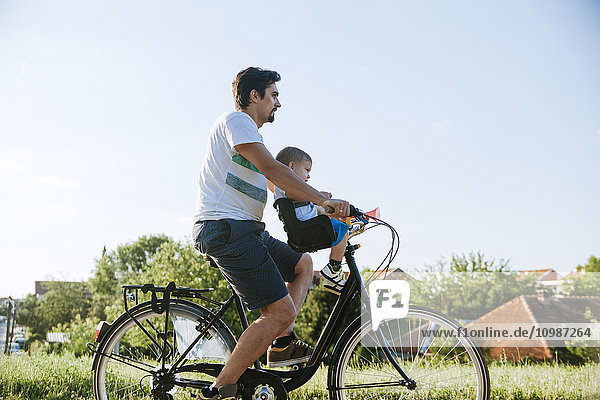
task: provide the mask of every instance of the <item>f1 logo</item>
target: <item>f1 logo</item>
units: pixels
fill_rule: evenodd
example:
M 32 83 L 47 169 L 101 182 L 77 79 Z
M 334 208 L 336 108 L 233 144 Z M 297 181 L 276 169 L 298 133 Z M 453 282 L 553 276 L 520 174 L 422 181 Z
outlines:
M 372 329 L 376 331 L 382 321 L 388 319 L 396 319 L 403 318 L 408 314 L 408 310 L 410 293 L 410 287 L 407 281 L 401 280 L 373 280 L 369 286 L 370 308 L 371 313 Z

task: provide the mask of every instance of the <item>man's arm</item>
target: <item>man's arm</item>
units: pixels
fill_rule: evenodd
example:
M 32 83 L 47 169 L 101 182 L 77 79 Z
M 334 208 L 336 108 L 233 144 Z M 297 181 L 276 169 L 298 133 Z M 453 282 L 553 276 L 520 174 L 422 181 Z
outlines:
M 247 143 L 235 146 L 235 149 L 262 172 L 265 177 L 275 185 L 285 191 L 287 196 L 297 201 L 310 201 L 315 204 L 323 207 L 328 211 L 335 210 L 330 215 L 349 216 L 349 203 L 343 200 L 331 199 L 304 182 L 286 166 L 275 159 L 262 143 Z

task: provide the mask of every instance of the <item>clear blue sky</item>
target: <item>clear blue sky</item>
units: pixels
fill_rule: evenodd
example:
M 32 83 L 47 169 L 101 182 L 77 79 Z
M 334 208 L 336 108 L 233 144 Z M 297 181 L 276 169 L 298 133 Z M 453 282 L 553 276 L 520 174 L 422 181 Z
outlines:
M 314 157 L 311 184 L 366 209 L 381 207 L 382 216 L 399 230 L 404 243 L 395 264 L 411 271 L 457 252 L 481 251 L 490 257 L 510 259 L 513 269 L 553 268 L 562 273 L 600 253 L 600 3 L 592 1 L 446 1 L 334 2 L 306 1 L 285 5 L 271 2 L 139 1 L 34 1 L 0 0 L 0 296 L 21 296 L 34 291 L 33 281 L 49 277 L 79 280 L 88 278 L 105 244 L 109 249 L 145 234 L 160 233 L 189 242 L 198 174 L 209 129 L 216 116 L 232 108 L 231 81 L 238 71 L 253 64 L 280 71 L 281 108 L 274 123 L 261 129 L 267 147 L 274 153 L 288 144 L 302 147 Z M 364 239 L 358 258 L 362 266 L 375 266 L 387 244 L 386 231 Z M 265 220 L 275 237 L 284 234 L 269 205 Z M 328 254 L 316 254 L 316 269 Z

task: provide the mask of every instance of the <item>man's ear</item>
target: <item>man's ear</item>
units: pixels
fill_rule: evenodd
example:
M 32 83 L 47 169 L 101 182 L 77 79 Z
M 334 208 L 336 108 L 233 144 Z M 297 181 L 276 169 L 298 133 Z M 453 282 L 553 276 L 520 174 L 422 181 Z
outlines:
M 261 99 L 260 94 L 256 89 L 252 89 L 250 93 L 250 101 L 255 103 L 257 102 Z
M 291 161 L 288 163 L 288 167 L 293 170 L 293 168 L 295 164 L 293 161 Z

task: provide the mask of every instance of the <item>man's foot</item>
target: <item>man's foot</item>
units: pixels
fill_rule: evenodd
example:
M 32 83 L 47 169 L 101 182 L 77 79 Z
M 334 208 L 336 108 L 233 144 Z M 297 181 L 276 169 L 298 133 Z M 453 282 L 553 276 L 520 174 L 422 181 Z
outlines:
M 307 362 L 310 358 L 313 352 L 313 348 L 299 339 L 294 331 L 292 335 L 277 339 L 269 348 L 267 352 L 267 367 L 271 368 L 291 366 Z
M 232 384 L 230 385 L 226 385 L 219 388 L 210 387 L 206 387 L 202 389 L 198 397 L 204 400 L 216 400 L 235 399 L 237 396 L 238 388 L 238 384 Z
M 330 261 L 321 271 L 321 275 L 325 278 L 324 289 L 335 294 L 339 295 L 343 287 L 346 282 L 346 279 L 340 264 L 335 265 Z

